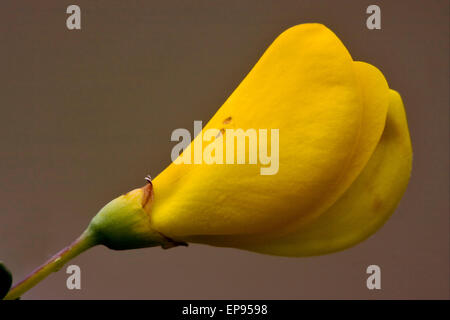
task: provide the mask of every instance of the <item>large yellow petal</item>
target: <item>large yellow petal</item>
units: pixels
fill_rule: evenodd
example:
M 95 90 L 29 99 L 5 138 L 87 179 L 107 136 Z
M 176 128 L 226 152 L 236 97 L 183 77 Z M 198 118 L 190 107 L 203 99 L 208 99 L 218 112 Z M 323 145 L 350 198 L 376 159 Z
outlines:
M 290 228 L 297 228 L 315 218 L 331 206 L 348 188 L 365 166 L 381 135 L 385 120 L 387 101 L 387 84 L 380 80 L 372 91 L 378 94 L 375 102 L 367 104 L 351 57 L 342 43 L 328 28 L 318 24 L 307 24 L 294 27 L 281 34 L 267 50 L 252 70 L 211 120 L 205 128 L 280 129 L 279 170 L 276 175 L 260 176 L 260 165 L 214 165 L 172 164 L 154 180 L 155 195 L 151 211 L 151 222 L 154 229 L 176 240 L 187 240 L 192 236 L 215 235 L 231 236 L 262 235 L 266 238 L 290 232 Z M 377 104 L 379 110 L 375 114 L 370 107 Z
M 410 176 L 412 164 L 412 150 L 406 116 L 401 98 L 396 91 L 390 90 L 390 102 L 385 130 L 379 143 L 373 155 L 361 174 L 343 196 L 328 210 L 309 225 L 295 233 L 278 240 L 255 245 L 244 246 L 241 248 L 263 253 L 286 256 L 308 256 L 324 254 L 344 249 L 354 245 L 364 240 L 380 228 L 393 213 L 406 189 Z

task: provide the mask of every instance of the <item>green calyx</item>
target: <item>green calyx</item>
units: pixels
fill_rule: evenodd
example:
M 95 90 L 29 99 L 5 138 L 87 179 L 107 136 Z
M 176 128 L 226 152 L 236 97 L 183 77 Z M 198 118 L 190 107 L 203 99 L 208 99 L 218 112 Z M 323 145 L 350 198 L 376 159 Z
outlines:
M 134 249 L 147 247 L 158 246 L 165 248 L 170 248 L 179 245 L 186 245 L 183 243 L 178 243 L 166 237 L 152 228 L 150 217 L 150 208 L 153 197 L 153 187 L 150 181 L 146 186 L 131 191 L 111 201 L 102 208 L 92 220 L 87 229 L 94 234 L 98 243 L 106 246 L 111 249 L 118 250 Z

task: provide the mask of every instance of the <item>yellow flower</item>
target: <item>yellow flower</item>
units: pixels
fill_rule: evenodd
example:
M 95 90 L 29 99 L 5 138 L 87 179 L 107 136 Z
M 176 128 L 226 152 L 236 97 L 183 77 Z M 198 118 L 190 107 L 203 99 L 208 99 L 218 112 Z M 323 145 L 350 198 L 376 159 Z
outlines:
M 172 164 L 155 178 L 152 184 L 120 197 L 109 204 L 93 219 L 91 226 L 109 247 L 119 249 L 160 244 L 191 242 L 230 247 L 283 256 L 305 256 L 322 254 L 344 249 L 361 241 L 376 231 L 394 211 L 407 186 L 411 170 L 412 152 L 406 119 L 400 94 L 390 89 L 382 73 L 373 66 L 363 62 L 354 61 L 345 47 L 332 31 L 319 24 L 303 24 L 288 29 L 275 40 L 251 71 L 209 122 L 203 130 L 235 128 L 246 130 L 253 128 L 279 129 L 279 170 L 274 175 L 260 175 L 261 164 Z M 203 135 L 199 135 L 184 152 L 188 152 Z M 221 136 L 209 143 L 215 143 L 226 138 Z M 203 150 L 209 145 L 203 144 Z

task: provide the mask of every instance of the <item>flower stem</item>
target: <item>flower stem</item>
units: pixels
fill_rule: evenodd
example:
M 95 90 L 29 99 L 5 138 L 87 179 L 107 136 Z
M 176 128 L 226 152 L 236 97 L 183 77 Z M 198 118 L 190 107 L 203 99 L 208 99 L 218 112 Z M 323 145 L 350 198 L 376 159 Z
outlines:
M 60 251 L 45 263 L 31 272 L 26 278 L 12 287 L 12 288 L 4 298 L 4 300 L 14 300 L 20 297 L 24 293 L 32 288 L 51 273 L 56 272 L 63 267 L 65 263 L 77 256 L 84 251 L 96 245 L 97 243 L 96 239 L 93 233 L 88 229 L 70 245 Z

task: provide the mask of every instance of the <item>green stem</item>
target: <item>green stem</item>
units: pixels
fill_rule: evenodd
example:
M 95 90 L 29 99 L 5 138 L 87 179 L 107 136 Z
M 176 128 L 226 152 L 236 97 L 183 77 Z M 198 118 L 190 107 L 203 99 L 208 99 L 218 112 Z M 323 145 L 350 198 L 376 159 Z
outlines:
M 95 236 L 88 229 L 70 245 L 60 251 L 44 264 L 32 271 L 25 279 L 13 286 L 13 287 L 4 298 L 4 300 L 14 300 L 18 298 L 27 291 L 29 290 L 50 274 L 57 271 L 64 266 L 65 263 L 77 256 L 84 251 L 96 245 L 97 243 Z

